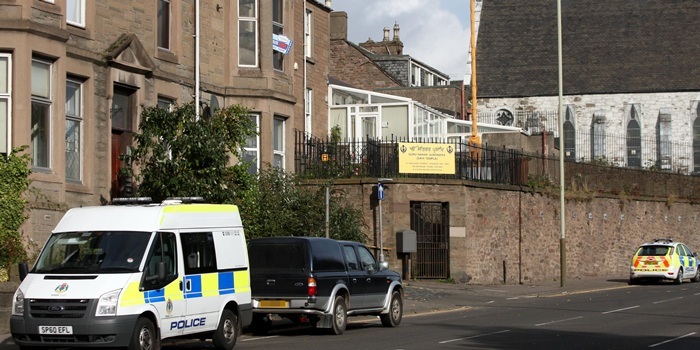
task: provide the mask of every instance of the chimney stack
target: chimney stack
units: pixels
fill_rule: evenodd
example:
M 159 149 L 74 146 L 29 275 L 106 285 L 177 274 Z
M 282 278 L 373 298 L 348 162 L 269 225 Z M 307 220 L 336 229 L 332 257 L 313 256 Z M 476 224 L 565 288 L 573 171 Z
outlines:
M 383 40 L 385 42 L 389 41 L 389 31 L 390 31 L 388 27 L 384 27 L 383 32 L 384 33 Z
M 399 41 L 399 27 L 398 23 L 395 22 L 395 24 L 393 28 L 393 40 L 395 41 Z M 386 34 L 388 37 L 388 33 Z M 388 29 L 386 30 L 388 31 Z
M 346 12 L 342 11 L 333 11 L 331 13 L 330 30 L 331 34 L 330 36 L 331 40 L 336 39 L 347 40 L 347 23 L 348 17 Z

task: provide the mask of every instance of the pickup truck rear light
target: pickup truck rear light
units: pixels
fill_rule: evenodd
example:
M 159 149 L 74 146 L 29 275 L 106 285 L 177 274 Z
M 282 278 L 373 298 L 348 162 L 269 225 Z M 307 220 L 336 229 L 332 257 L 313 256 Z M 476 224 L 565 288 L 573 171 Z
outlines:
M 316 296 L 317 294 L 317 287 L 315 278 L 311 277 L 309 277 L 308 280 L 308 288 L 307 293 L 309 297 Z

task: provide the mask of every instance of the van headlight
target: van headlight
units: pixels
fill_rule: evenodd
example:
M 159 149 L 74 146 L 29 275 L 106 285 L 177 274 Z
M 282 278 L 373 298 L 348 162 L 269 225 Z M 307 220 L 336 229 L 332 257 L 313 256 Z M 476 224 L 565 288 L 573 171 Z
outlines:
M 13 298 L 12 310 L 12 314 L 22 316 L 24 313 L 24 296 L 23 292 L 19 289 L 17 289 Z
M 95 316 L 116 316 L 119 297 L 121 290 L 122 289 L 119 289 L 103 294 L 99 299 L 96 310 Z

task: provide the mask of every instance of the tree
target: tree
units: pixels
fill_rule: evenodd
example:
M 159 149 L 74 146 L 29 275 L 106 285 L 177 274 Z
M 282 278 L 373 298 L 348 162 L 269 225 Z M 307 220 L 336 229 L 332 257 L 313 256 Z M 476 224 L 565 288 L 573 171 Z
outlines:
M 221 110 L 211 117 L 195 120 L 193 103 L 176 107 L 171 111 L 154 107 L 143 110 L 139 132 L 134 135 L 134 145 L 129 154 L 124 156 L 126 162 L 125 175 L 133 177 L 138 196 L 151 197 L 155 202 L 170 197 L 202 196 L 207 203 L 230 203 L 239 205 L 248 238 L 278 236 L 325 236 L 325 188 L 301 186 L 297 177 L 274 167 L 266 166 L 257 174 L 248 174 L 249 163 L 242 162 L 231 166 L 231 154 L 240 160 L 240 150 L 247 138 L 255 135 L 255 128 L 248 116 L 249 110 L 237 105 Z M 365 242 L 363 217 L 361 212 L 343 201 L 342 193 L 335 193 L 330 203 L 332 223 L 330 233 L 333 238 Z
M 237 196 L 236 202 L 240 205 L 243 219 L 249 237 L 304 236 L 325 237 L 325 186 L 305 185 L 300 182 L 299 178 L 292 174 L 286 173 L 276 168 L 270 168 L 261 171 L 251 187 L 241 192 L 242 196 Z M 363 229 L 367 226 L 363 218 L 362 212 L 351 204 L 346 202 L 342 191 L 333 191 L 329 201 L 330 215 L 329 238 L 365 242 L 366 238 Z
M 146 108 L 142 114 L 139 132 L 134 135 L 134 146 L 129 154 L 124 156 L 127 176 L 133 176 L 137 186 L 137 194 L 144 196 L 149 196 L 157 202 L 169 197 L 200 196 L 209 202 L 222 203 L 231 201 L 236 182 L 236 175 L 241 173 L 239 167 L 246 167 L 244 163 L 229 167 L 231 155 L 240 158 L 240 145 L 244 144 L 247 138 L 256 134 L 253 123 L 248 116 L 249 110 L 237 105 L 220 110 L 211 117 L 195 120 L 194 103 L 181 106 L 177 106 L 171 111 L 155 107 Z

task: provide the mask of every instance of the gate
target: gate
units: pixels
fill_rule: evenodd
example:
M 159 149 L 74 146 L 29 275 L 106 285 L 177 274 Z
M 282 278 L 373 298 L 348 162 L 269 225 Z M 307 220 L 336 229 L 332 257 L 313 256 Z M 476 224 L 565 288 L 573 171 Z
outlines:
M 424 202 L 411 202 L 411 229 L 416 232 L 417 248 L 417 252 L 413 255 L 411 268 L 412 272 L 412 277 L 416 278 L 435 279 L 446 279 L 450 277 L 449 266 L 449 210 L 448 203 Z

